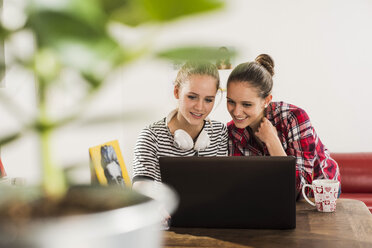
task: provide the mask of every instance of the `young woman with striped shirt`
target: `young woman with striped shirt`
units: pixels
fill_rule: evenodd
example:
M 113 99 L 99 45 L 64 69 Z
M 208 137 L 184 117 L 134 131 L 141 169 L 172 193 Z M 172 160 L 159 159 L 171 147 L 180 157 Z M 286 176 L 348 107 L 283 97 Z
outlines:
M 265 54 L 261 54 L 252 62 L 244 63 L 239 65 L 233 70 L 229 76 L 227 84 L 227 108 L 233 120 L 227 124 L 229 136 L 229 155 L 234 156 L 284 156 L 291 155 L 297 158 L 296 171 L 296 186 L 299 199 L 302 186 L 307 183 L 311 184 L 312 180 L 324 178 L 328 179 L 332 179 L 340 181 L 340 174 L 338 164 L 330 156 L 330 154 L 319 138 L 312 125 L 308 116 L 304 110 L 294 105 L 282 102 L 271 102 L 273 82 L 272 77 L 274 74 L 274 62 L 270 56 Z
M 133 188 L 137 189 L 144 183 L 151 181 L 161 182 L 161 178 L 159 166 L 159 157 L 166 156 L 227 156 L 227 144 L 228 138 L 226 125 L 220 122 L 213 120 L 209 120 L 208 116 L 214 105 L 216 94 L 219 88 L 219 75 L 216 66 L 207 62 L 202 63 L 192 62 L 188 62 L 181 68 L 176 77 L 174 89 L 174 95 L 178 102 L 178 107 L 166 117 L 143 129 L 139 136 L 134 150 L 133 173 Z

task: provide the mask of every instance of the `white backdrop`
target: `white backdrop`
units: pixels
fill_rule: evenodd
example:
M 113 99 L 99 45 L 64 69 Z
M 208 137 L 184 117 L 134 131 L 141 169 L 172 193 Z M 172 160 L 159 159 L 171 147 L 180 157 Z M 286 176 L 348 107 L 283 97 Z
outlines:
M 363 152 L 372 151 L 371 111 L 372 105 L 370 100 L 372 57 L 372 1 L 366 0 L 317 0 L 307 1 L 283 0 L 279 1 L 271 0 L 262 1 L 230 0 L 225 11 L 177 21 L 166 28 L 159 28 L 155 34 L 154 48 L 159 49 L 177 44 L 199 44 L 234 47 L 240 52 L 234 64 L 253 60 L 259 53 L 269 53 L 276 62 L 273 95 L 275 101 L 285 101 L 304 108 L 307 112 L 321 139 L 331 152 Z M 93 105 L 86 111 L 86 116 L 100 115 L 109 112 L 127 112 L 123 118 L 135 113 L 122 122 L 113 124 L 84 126 L 72 125 L 56 133 L 52 148 L 55 156 L 61 164 L 69 164 L 80 163 L 84 166 L 74 174 L 78 182 L 89 182 L 89 166 L 88 147 L 118 138 L 129 173 L 132 173 L 133 148 L 138 134 L 143 127 L 165 116 L 176 104 L 173 98 L 173 90 L 172 81 L 176 74 L 171 65 L 165 62 L 147 59 L 131 65 L 112 78 L 107 86 L 96 98 Z M 25 177 L 32 183 L 40 178 L 37 140 L 33 135 L 29 135 L 1 149 L 1 157 L 10 177 L 18 176 Z M 16 101 L 30 112 L 35 111 L 35 86 L 29 76 L 13 70 L 7 72 L 6 87 L 0 89 L 4 93 L 9 94 Z M 73 94 L 56 94 L 53 108 L 57 113 L 65 108 L 72 108 L 78 104 L 75 98 L 79 90 L 72 85 L 66 84 L 65 88 L 72 89 Z M 19 123 L 7 110 L 7 106 L 0 105 L 0 131 L 5 132 L 18 129 Z M 127 31 L 118 31 L 119 36 L 126 42 L 136 43 L 146 39 L 146 27 L 137 34 Z M 230 120 L 226 107 L 224 93 L 221 102 L 211 114 L 212 118 L 226 122 Z M 222 86 L 225 85 L 229 71 L 221 71 Z

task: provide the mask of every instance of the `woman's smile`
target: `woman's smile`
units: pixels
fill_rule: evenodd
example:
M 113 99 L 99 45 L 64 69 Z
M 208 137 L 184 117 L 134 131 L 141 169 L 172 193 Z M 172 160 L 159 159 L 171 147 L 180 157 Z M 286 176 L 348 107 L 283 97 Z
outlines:
M 193 117 L 197 119 L 199 119 L 203 117 L 203 114 L 200 113 L 190 112 Z

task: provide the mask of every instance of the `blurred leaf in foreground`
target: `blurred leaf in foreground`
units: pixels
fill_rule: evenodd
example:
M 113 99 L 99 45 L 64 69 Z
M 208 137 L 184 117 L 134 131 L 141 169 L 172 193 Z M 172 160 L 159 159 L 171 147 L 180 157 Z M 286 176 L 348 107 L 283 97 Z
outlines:
M 115 20 L 131 26 L 136 26 L 144 23 L 153 22 L 166 22 L 186 16 L 219 9 L 224 6 L 223 2 L 219 0 L 144 0 L 133 0 L 131 1 L 124 1 L 127 3 L 121 6 L 118 4 L 115 5 L 119 8 L 114 9 L 110 8 L 110 17 Z M 118 0 L 109 0 L 113 5 L 113 2 L 118 2 Z
M 200 47 L 197 46 L 193 47 L 187 47 L 171 49 L 165 50 L 157 53 L 158 58 L 168 59 L 173 61 L 178 64 L 191 60 L 192 61 L 208 61 L 214 63 L 219 60 L 227 59 L 233 58 L 237 53 L 234 51 L 221 52 L 221 49 L 217 47 Z
M 79 18 L 67 11 L 63 10 L 64 11 L 47 10 L 45 9 L 32 12 L 29 17 L 27 22 L 26 27 L 34 31 L 37 44 L 39 49 L 49 49 L 58 55 L 58 59 L 66 66 L 77 69 L 79 71 L 94 75 L 102 80 L 108 72 L 126 60 L 124 50 L 108 33 L 106 28 L 94 26 L 83 18 Z

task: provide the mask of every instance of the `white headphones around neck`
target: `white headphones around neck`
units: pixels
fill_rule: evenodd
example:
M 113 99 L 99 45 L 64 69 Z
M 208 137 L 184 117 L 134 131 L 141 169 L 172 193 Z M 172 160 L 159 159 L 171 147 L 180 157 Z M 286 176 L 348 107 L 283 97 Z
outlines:
M 205 150 L 210 144 L 210 139 L 208 134 L 203 128 L 201 131 L 197 139 L 194 144 L 192 137 L 191 139 L 191 137 L 186 131 L 181 129 L 177 129 L 174 133 L 174 146 L 182 150 L 188 150 L 193 149 L 197 151 Z M 177 110 L 173 110 L 167 117 L 166 119 L 166 123 L 167 125 L 172 118 L 177 112 Z
M 197 151 L 204 150 L 210 145 L 210 140 L 208 135 L 206 131 L 203 129 L 200 133 L 195 143 L 195 145 L 190 135 L 185 131 L 181 129 L 179 129 L 174 132 L 174 145 L 178 148 L 182 149 L 183 150 L 189 150 L 193 148 L 193 149 Z

